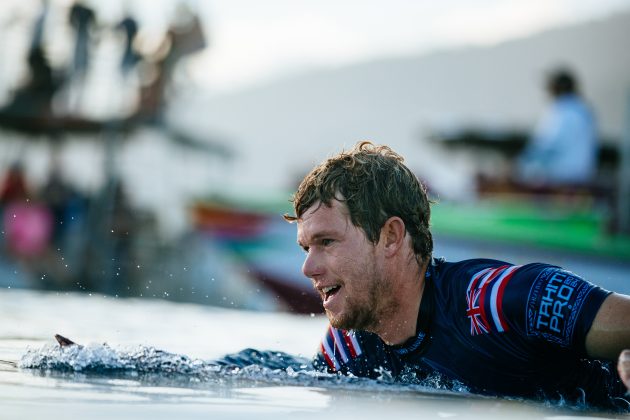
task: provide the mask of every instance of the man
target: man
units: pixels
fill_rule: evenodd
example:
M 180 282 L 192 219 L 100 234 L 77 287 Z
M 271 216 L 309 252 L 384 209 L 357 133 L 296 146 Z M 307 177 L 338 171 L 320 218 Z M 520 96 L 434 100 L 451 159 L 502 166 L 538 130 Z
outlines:
M 630 383 L 630 352 L 622 350 L 630 347 L 630 298 L 603 290 L 558 267 L 539 263 L 516 266 L 501 261 L 478 259 L 452 263 L 432 258 L 432 237 L 429 229 L 430 205 L 425 190 L 413 173 L 403 164 L 403 158 L 387 147 L 364 142 L 327 160 L 305 177 L 293 199 L 295 216 L 284 216 L 288 221 L 297 221 L 298 243 L 306 252 L 303 270 L 321 296 L 330 325 L 315 361 L 317 367 L 333 372 L 376 378 L 387 372 L 395 378 L 420 381 L 429 378 L 446 385 L 462 384 L 473 392 L 502 395 L 569 399 L 607 407 L 627 408 L 621 399 Z M 618 360 L 619 372 L 626 386 L 607 361 Z
M 546 88 L 553 101 L 539 122 L 530 143 L 519 160 L 517 169 L 519 180 L 531 184 L 560 185 L 583 185 L 593 181 L 596 174 L 597 164 L 597 132 L 595 118 L 590 108 L 580 95 L 577 81 L 570 71 L 561 69 L 549 75 Z

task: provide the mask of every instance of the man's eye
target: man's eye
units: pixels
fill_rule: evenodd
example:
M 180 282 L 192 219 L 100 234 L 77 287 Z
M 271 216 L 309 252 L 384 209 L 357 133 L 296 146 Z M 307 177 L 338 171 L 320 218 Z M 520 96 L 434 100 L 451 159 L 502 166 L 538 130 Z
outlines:
M 332 239 L 322 239 L 321 243 L 323 246 L 327 246 L 333 243 L 334 240 Z

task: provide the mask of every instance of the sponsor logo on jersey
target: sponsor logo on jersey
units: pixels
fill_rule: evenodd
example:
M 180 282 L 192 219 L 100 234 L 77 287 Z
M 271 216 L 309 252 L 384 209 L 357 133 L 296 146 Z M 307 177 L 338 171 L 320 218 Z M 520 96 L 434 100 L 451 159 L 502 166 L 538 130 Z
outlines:
M 586 297 L 592 289 L 592 285 L 571 273 L 567 271 L 555 268 L 547 268 L 540 273 L 532 285 L 527 302 L 527 322 L 526 326 L 528 335 L 542 338 L 565 347 L 569 346 L 571 343 L 578 315 Z
M 488 268 L 480 271 L 473 275 L 467 288 L 466 295 L 466 301 L 467 305 L 466 314 L 470 321 L 470 333 L 472 336 L 489 333 L 493 331 L 501 333 L 509 330 L 509 326 L 504 314 L 502 305 L 505 288 L 509 281 L 520 266 L 515 266 L 505 265 L 495 268 Z
M 339 371 L 343 365 L 348 364 L 350 360 L 362 355 L 362 350 L 356 337 L 354 331 L 341 330 L 330 326 L 322 342 L 320 349 L 330 369 L 334 371 Z

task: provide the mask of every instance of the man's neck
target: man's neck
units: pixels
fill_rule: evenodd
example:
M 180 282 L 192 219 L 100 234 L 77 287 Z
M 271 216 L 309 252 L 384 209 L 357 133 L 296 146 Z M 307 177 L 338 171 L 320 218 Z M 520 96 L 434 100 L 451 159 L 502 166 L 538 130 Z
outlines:
M 416 335 L 418 316 L 421 302 L 425 288 L 425 275 L 428 264 L 424 263 L 418 272 L 416 268 L 413 278 L 409 278 L 400 285 L 398 289 L 397 300 L 394 310 L 384 316 L 379 324 L 373 331 L 388 345 L 397 345 L 402 344 L 410 338 Z

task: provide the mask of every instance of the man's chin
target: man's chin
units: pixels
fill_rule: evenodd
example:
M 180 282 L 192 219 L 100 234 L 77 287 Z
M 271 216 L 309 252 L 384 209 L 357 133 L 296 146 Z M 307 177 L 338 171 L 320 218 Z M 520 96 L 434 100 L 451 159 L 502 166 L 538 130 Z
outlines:
M 326 314 L 329 320 L 331 326 L 338 329 L 347 330 L 363 330 L 368 331 L 370 323 L 368 322 L 361 322 L 364 321 L 361 317 L 353 316 L 348 316 L 348 314 L 336 314 L 326 309 Z
M 341 314 L 337 314 L 329 310 L 324 310 L 329 320 L 331 326 L 335 328 L 340 329 L 348 330 L 353 329 L 352 323 L 348 322 L 349 320 Z

